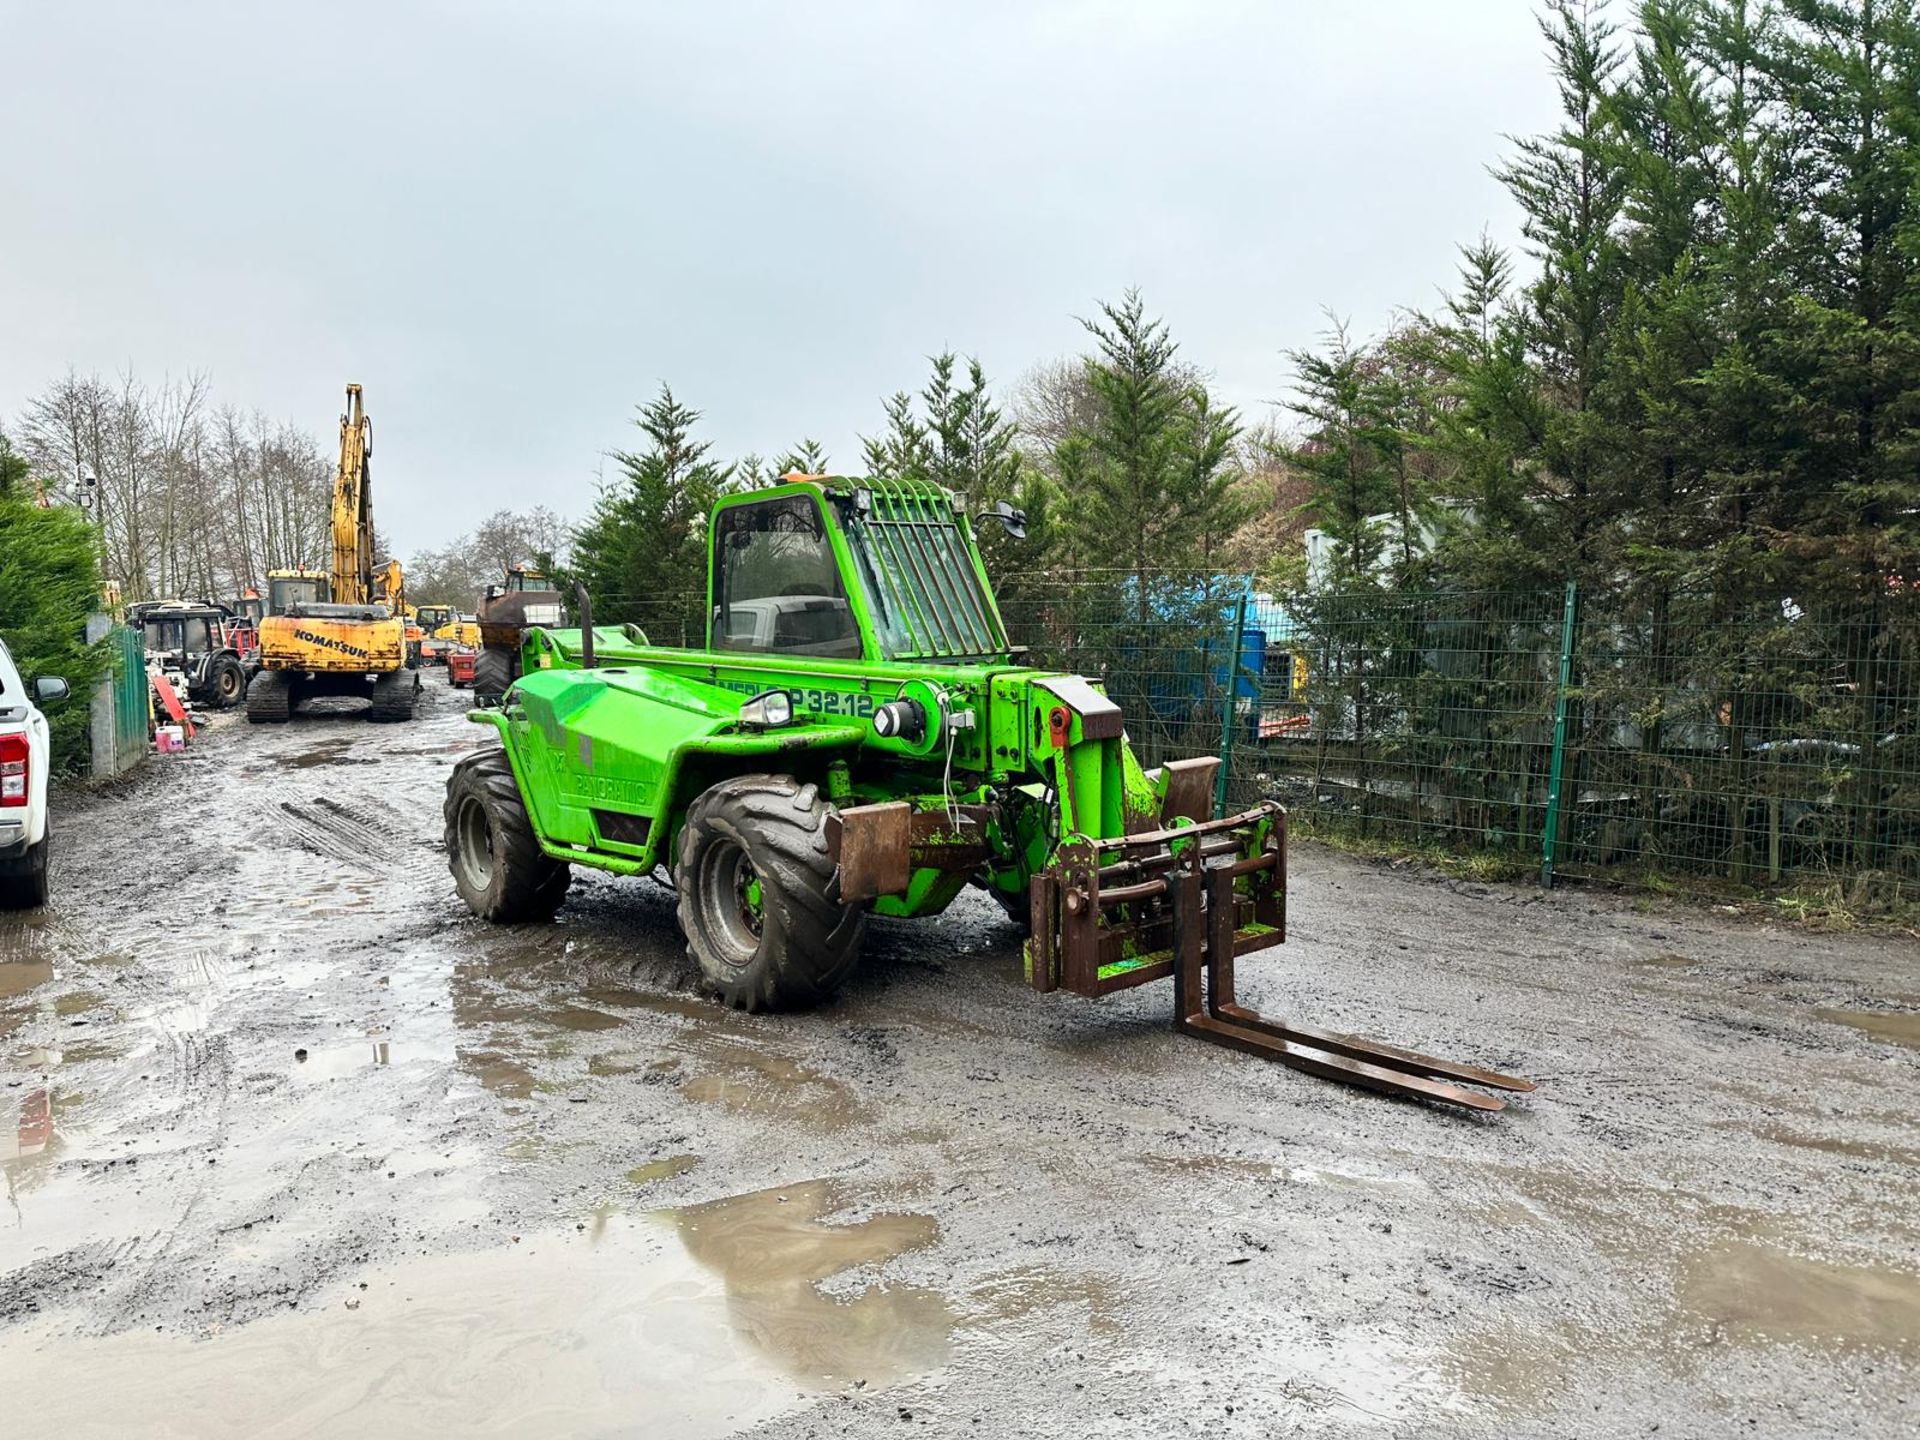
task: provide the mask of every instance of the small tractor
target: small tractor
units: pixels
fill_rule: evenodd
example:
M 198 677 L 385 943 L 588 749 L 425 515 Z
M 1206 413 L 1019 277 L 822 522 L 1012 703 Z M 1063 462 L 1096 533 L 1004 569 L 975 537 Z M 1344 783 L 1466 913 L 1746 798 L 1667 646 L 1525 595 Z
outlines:
M 332 507 L 333 560 L 329 573 L 284 570 L 269 572 L 266 614 L 259 627 L 261 667 L 248 690 L 248 719 L 255 723 L 285 722 L 309 697 L 365 696 L 370 718 L 381 722 L 413 720 L 419 695 L 419 677 L 409 662 L 408 621 L 395 607 L 404 605 L 399 564 L 375 567 L 370 471 L 371 421 L 364 413 L 360 385 L 348 384 Z
M 445 836 L 455 888 L 476 914 L 501 923 L 550 919 L 568 891 L 573 865 L 639 877 L 668 868 L 690 956 L 724 1004 L 750 1011 L 812 1006 L 836 992 L 857 964 L 869 918 L 937 915 L 970 883 L 984 887 L 1030 933 L 1024 960 L 1032 989 L 1090 997 L 1170 979 L 1176 1030 L 1334 1080 L 1484 1111 L 1504 1108 L 1496 1092 L 1532 1090 L 1531 1082 L 1344 1034 L 1269 1021 L 1235 999 L 1234 962 L 1286 939 L 1286 813 L 1274 801 L 1216 816 L 1217 757 L 1180 760 L 1144 772 L 1128 744 L 1122 713 L 1093 679 L 1030 668 L 1012 650 L 967 517 L 944 489 L 921 483 L 792 475 L 770 489 L 722 498 L 711 515 L 707 648 L 657 648 L 634 626 L 595 629 L 584 589 L 580 629 L 532 628 L 502 706 L 469 713 L 501 739 L 459 762 L 446 785 Z M 1017 535 L 1021 517 L 1003 504 L 995 513 Z
M 479 652 L 476 663 L 475 695 L 482 705 L 498 704 L 510 684 L 521 675 L 522 650 L 531 627 L 557 628 L 565 621 L 562 596 L 543 571 L 523 564 L 507 568 L 502 585 L 489 585 L 478 607 Z
M 241 704 L 248 692 L 248 648 L 253 633 L 225 606 L 202 601 L 167 600 L 129 606 L 128 622 L 141 630 L 148 671 L 163 674 L 178 694 L 218 710 Z

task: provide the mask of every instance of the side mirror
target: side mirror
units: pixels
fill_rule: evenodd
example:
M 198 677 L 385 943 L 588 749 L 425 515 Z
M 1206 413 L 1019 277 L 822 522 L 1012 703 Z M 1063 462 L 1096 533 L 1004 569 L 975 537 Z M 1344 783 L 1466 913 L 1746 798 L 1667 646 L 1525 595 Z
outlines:
M 70 686 L 66 679 L 58 677 L 38 677 L 34 683 L 34 690 L 37 703 L 42 706 L 56 705 L 66 700 L 70 694 Z
M 999 520 L 1012 538 L 1019 540 L 1026 539 L 1026 516 L 1024 512 L 1013 507 L 1009 502 L 1003 500 L 996 503 L 992 509 L 981 514 L 980 518 L 993 518 Z

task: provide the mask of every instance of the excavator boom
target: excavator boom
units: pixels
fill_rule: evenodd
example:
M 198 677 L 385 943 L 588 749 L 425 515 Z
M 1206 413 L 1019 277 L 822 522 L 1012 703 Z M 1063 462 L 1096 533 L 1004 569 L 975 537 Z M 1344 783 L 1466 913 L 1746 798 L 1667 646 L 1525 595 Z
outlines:
M 374 540 L 370 486 L 371 422 L 364 412 L 360 385 L 351 383 L 346 386 L 347 409 L 341 418 L 341 437 L 338 466 L 332 501 L 332 595 L 336 604 L 369 604 L 381 598 L 375 594 Z

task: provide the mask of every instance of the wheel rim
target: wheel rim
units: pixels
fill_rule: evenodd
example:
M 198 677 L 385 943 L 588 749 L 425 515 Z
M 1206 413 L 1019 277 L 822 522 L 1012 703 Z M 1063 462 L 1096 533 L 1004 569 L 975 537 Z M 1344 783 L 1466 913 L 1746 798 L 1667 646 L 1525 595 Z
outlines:
M 230 668 L 222 670 L 219 682 L 219 691 L 222 697 L 230 699 L 238 695 L 239 689 L 239 675 Z
M 494 868 L 491 827 L 485 807 L 476 799 L 469 797 L 463 800 L 456 821 L 457 864 L 463 880 L 475 891 L 483 892 L 490 886 Z
M 700 866 L 701 909 L 719 958 L 732 967 L 743 967 L 757 955 L 764 928 L 764 886 L 744 848 L 732 840 L 716 839 L 707 849 Z

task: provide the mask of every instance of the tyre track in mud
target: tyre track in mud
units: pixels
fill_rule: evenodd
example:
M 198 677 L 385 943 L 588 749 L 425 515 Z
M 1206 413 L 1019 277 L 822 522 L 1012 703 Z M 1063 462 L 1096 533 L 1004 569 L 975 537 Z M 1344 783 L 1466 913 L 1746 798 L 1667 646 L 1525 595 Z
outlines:
M 748 1412 L 771 1370 L 765 1436 L 899 1434 L 902 1410 L 942 1432 L 1080 1434 L 1636 1434 L 1680 1414 L 1696 1435 L 1886 1432 L 1914 1354 L 1859 1317 L 1903 1317 L 1917 1183 L 1899 1158 L 1920 1151 L 1912 1054 L 1821 1015 L 1920 1005 L 1910 945 L 1769 931 L 1699 913 L 1435 881 L 1303 849 L 1295 858 L 1290 944 L 1240 978 L 1257 1008 L 1537 1076 L 1544 1089 L 1491 1122 L 1382 1100 L 1174 1037 L 1158 986 L 1090 1004 L 1025 988 L 1013 933 L 989 901 L 970 895 L 939 923 L 873 925 L 868 955 L 840 1000 L 809 1016 L 730 1016 L 698 995 L 663 887 L 585 875 L 552 926 L 490 928 L 467 917 L 446 878 L 439 801 L 448 766 L 487 739 L 435 676 L 413 726 L 323 715 L 268 728 L 221 720 L 196 750 L 64 807 L 53 911 L 30 922 L 0 916 L 0 1106 L 47 1096 L 53 1139 L 8 1159 L 0 1229 L 0 1349 L 86 1375 L 102 1402 L 125 1374 L 152 1389 L 248 1336 L 301 1336 L 288 1354 L 335 1353 L 439 1265 L 465 1266 L 450 1309 L 511 1293 L 532 1354 L 582 1312 L 603 1320 L 579 1349 L 622 1334 L 685 1217 L 741 1217 L 738 1235 L 690 1232 L 675 1295 L 714 1294 L 753 1319 L 710 1352 L 755 1354 L 761 1368 L 729 1379 Z M 1727 1276 L 1813 1296 L 1860 1274 L 1859 1312 L 1782 1311 L 1776 1340 L 1753 1337 Z M 476 1331 L 419 1328 L 419 1373 L 455 1366 Z M 544 1302 L 500 1267 L 533 1251 L 573 1279 Z M 838 1258 L 793 1286 L 764 1279 L 824 1236 Z M 835 1324 L 835 1364 L 871 1365 L 871 1386 L 805 1372 Z M 495 1404 L 565 1407 L 536 1372 Z M 856 1328 L 881 1322 L 918 1338 L 909 1364 Z M 139 1335 L 215 1343 L 137 1361 Z M 691 1298 L 646 1334 L 700 1330 Z M 876 1218 L 899 1242 L 863 1255 L 856 1240 Z M 1844 1399 L 1809 1417 L 1797 1396 L 1817 1386 Z M 247 1433 L 239 1409 L 214 1413 L 207 1433 Z

